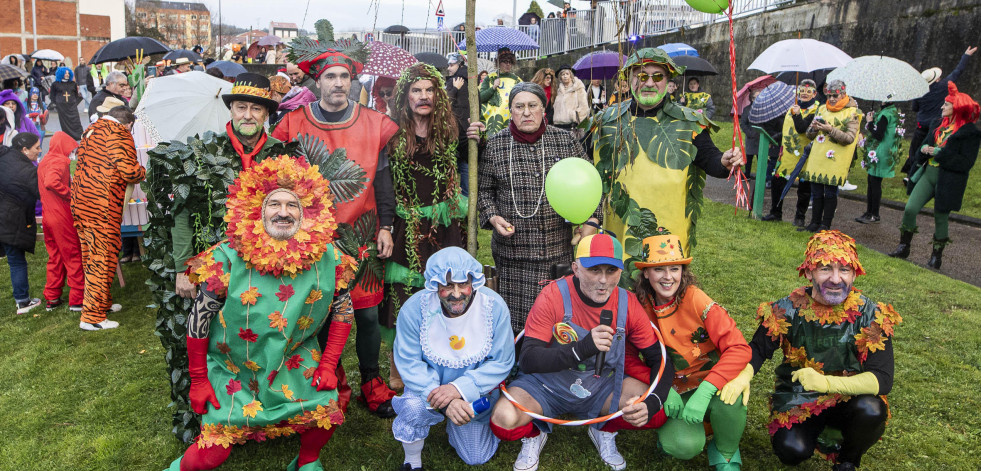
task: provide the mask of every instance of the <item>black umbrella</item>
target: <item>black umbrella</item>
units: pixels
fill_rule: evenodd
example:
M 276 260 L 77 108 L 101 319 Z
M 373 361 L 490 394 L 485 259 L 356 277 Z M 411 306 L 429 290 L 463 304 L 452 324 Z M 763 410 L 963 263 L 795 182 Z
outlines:
M 519 18 L 518 23 L 520 25 L 531 25 L 531 18 L 536 18 L 538 24 L 541 22 L 541 17 L 535 13 L 530 11 L 525 13 Z
M 383 30 L 384 33 L 398 34 L 402 34 L 409 33 L 409 28 L 401 25 L 393 25 L 388 27 Z
M 219 61 L 215 61 L 208 65 L 207 69 L 217 68 L 225 77 L 230 78 L 236 77 L 240 74 L 247 72 L 247 71 L 243 65 L 233 62 L 221 60 Z
M 683 55 L 685 56 L 677 56 L 672 58 L 677 65 L 686 67 L 684 74 L 687 76 L 701 76 L 718 75 L 718 71 L 708 62 L 700 57 Z
M 139 54 L 145 57 L 154 54 L 166 53 L 172 51 L 166 46 L 155 39 L 144 37 L 128 37 L 110 42 L 98 50 L 89 62 L 91 64 L 98 64 L 108 62 L 116 62 L 136 57 Z
M 444 69 L 448 66 L 448 62 L 446 58 L 439 54 L 431 52 L 419 52 L 413 56 L 421 62 L 434 66 L 438 69 Z
M 175 61 L 180 58 L 185 58 L 192 62 L 201 62 L 202 58 L 196 53 L 190 50 L 184 49 L 177 49 L 167 53 L 163 56 L 163 60 Z

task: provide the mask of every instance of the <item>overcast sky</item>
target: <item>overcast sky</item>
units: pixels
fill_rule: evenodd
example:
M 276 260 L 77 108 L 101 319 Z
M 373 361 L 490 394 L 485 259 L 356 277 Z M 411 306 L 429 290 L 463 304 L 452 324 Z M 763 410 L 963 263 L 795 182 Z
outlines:
M 371 29 L 375 24 L 379 30 L 394 24 L 401 24 L 414 29 L 427 27 L 435 29 L 436 20 L 434 14 L 440 0 L 380 0 L 381 6 L 377 14 L 370 0 L 221 0 L 221 22 L 242 27 L 259 26 L 266 30 L 270 21 L 292 22 L 301 27 L 312 31 L 314 22 L 322 18 L 330 19 L 336 31 Z M 477 0 L 477 24 L 490 24 L 496 16 L 502 14 L 511 15 L 513 5 L 516 1 L 518 16 L 526 11 L 532 0 Z M 465 0 L 442 0 L 446 16 L 444 22 L 448 28 L 465 20 Z M 210 8 L 213 15 L 218 16 L 219 0 L 199 0 Z M 545 14 L 559 9 L 542 0 L 538 0 Z M 588 2 L 576 0 L 572 6 L 588 6 Z M 304 22 L 304 16 L 308 3 L 309 9 Z

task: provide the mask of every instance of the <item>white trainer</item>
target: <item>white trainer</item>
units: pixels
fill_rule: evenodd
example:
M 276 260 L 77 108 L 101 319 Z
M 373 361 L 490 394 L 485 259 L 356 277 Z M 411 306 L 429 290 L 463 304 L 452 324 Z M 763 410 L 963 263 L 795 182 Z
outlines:
M 599 453 L 603 461 L 614 470 L 622 470 L 626 468 L 626 462 L 622 455 L 618 452 L 615 441 L 616 432 L 605 432 L 590 426 L 588 429 L 588 435 Z
M 93 324 L 92 323 L 80 322 L 80 327 L 82 330 L 93 331 L 103 330 L 116 328 L 120 325 L 118 322 L 107 319 L 99 323 Z
M 540 432 L 537 436 L 529 438 L 521 438 L 522 447 L 513 467 L 513 471 L 535 471 L 538 469 L 540 453 L 547 439 L 548 434 L 544 432 Z
M 24 314 L 41 305 L 41 300 L 37 298 L 32 298 L 26 301 L 15 303 L 17 308 L 16 313 L 17 315 Z
M 851 191 L 857 189 L 857 185 L 852 184 L 846 180 L 847 181 L 838 187 L 842 191 Z

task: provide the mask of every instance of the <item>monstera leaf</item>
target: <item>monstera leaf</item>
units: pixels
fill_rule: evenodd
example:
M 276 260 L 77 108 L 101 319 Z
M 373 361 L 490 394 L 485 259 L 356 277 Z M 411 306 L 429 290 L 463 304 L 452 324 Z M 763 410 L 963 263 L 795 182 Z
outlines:
M 664 168 L 673 169 L 683 169 L 689 166 L 694 160 L 696 149 L 693 143 L 693 134 L 697 125 L 691 122 L 667 117 L 655 117 L 634 120 L 634 129 L 641 146 L 645 148 L 649 159 L 656 164 Z
M 340 250 L 358 261 L 358 271 L 352 283 L 369 292 L 379 289 L 382 285 L 383 275 L 382 265 L 377 256 L 377 247 L 373 239 L 376 231 L 377 213 L 373 209 L 361 215 L 353 224 L 339 223 L 337 230 L 338 238 L 334 243 Z
M 337 201 L 341 203 L 353 200 L 366 189 L 368 180 L 366 171 L 347 157 L 345 149 L 337 149 L 330 153 L 325 143 L 314 135 L 300 134 L 297 139 L 299 143 L 297 150 L 298 155 L 305 157 L 311 165 L 317 165 L 320 172 L 329 182 L 330 189 Z

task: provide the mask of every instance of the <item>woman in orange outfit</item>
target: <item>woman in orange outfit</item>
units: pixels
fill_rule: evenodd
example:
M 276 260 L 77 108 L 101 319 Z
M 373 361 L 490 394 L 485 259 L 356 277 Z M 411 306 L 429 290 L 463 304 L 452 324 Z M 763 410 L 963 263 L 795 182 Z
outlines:
M 64 303 L 61 297 L 66 280 L 70 289 L 69 306 L 72 311 L 80 312 L 82 308 L 84 289 L 84 275 L 82 267 L 80 243 L 70 208 L 70 161 L 69 154 L 78 147 L 78 143 L 64 132 L 58 131 L 53 136 L 49 145 L 49 150 L 38 166 L 38 187 L 43 210 L 42 221 L 44 241 L 48 257 L 44 295 L 47 311 L 52 310 Z
M 717 471 L 741 469 L 738 447 L 746 422 L 746 401 L 724 387 L 743 370 L 751 358 L 751 350 L 729 313 L 695 285 L 696 279 L 689 266 L 692 258 L 685 258 L 679 237 L 662 230 L 661 234 L 643 239 L 645 262 L 635 262 L 642 274 L 635 286 L 635 292 L 651 320 L 663 335 L 666 348 L 675 368 L 673 386 L 664 405 L 667 421 L 659 431 L 659 446 L 668 454 L 679 459 L 687 460 L 699 455 L 707 442 L 703 422 L 707 417 L 712 424 L 714 439 L 707 444 L 708 463 Z M 634 369 L 628 367 L 627 373 L 646 381 L 650 370 Z M 637 362 L 630 362 L 634 367 L 641 365 Z

